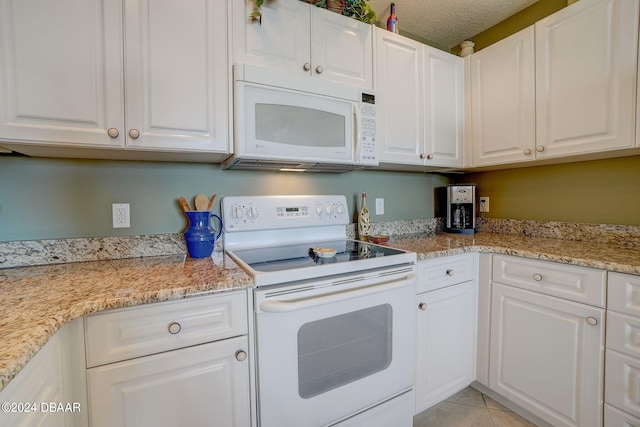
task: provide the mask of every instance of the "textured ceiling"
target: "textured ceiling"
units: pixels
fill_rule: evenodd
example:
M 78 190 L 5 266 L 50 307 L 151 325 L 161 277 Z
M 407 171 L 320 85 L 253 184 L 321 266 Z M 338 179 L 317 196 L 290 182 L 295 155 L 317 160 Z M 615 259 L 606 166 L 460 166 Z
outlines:
M 405 32 L 410 33 L 437 47 L 449 49 L 487 29 L 533 4 L 538 0 L 394 0 L 401 33 Z M 389 14 L 391 0 L 369 0 L 369 4 L 376 12 L 381 26 L 386 26 L 386 20 Z

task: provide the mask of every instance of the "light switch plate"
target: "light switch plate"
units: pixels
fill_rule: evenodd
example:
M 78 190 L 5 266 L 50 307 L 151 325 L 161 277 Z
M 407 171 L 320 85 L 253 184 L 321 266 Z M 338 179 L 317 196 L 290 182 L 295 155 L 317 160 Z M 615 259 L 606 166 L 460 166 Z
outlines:
M 375 201 L 375 207 L 376 205 L 375 211 L 376 215 L 383 215 L 384 213 L 384 199 L 382 198 L 376 198 Z

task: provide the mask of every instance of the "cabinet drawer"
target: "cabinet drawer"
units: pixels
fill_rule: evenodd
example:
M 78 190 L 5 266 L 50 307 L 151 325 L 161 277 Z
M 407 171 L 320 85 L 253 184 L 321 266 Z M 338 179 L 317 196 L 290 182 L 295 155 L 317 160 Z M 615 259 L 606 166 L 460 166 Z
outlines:
M 604 409 L 604 426 L 609 427 L 640 427 L 640 418 L 634 417 L 607 404 L 605 404 Z
M 473 280 L 474 276 L 474 255 L 472 253 L 446 257 L 418 263 L 418 271 L 417 294 Z
M 640 276 L 612 272 L 608 272 L 608 302 L 607 308 L 618 312 L 640 317 Z
M 636 417 L 640 417 L 640 360 L 635 358 L 630 357 L 611 350 L 606 350 L 605 385 L 605 398 L 606 402 Z
M 605 307 L 606 287 L 606 271 L 589 268 L 503 255 L 493 255 L 492 281 L 559 297 L 600 307 Z
M 141 356 L 245 334 L 247 333 L 247 316 L 246 293 L 239 293 L 216 295 L 115 310 L 85 317 L 85 330 L 87 367 L 91 367 Z
M 607 313 L 606 340 L 606 347 L 640 359 L 640 318 L 632 317 L 625 315 L 616 313 L 609 310 Z

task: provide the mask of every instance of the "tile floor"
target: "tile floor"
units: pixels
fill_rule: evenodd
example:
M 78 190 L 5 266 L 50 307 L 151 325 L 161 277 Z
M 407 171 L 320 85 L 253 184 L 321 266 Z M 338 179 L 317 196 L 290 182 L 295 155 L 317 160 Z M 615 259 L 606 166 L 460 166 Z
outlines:
M 413 427 L 530 427 L 534 427 L 534 424 L 523 418 L 489 397 L 474 389 L 469 387 L 440 403 L 415 416 L 413 422 Z

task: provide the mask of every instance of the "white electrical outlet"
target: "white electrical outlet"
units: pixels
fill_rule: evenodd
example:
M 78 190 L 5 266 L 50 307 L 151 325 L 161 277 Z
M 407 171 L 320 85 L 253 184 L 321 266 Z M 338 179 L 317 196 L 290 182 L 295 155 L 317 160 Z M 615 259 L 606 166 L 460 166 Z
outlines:
M 376 198 L 375 201 L 375 207 L 376 205 L 375 211 L 376 215 L 383 215 L 384 213 L 384 199 L 382 198 Z
M 479 200 L 480 210 L 481 214 L 483 212 L 489 212 L 489 197 L 480 197 Z
M 112 206 L 112 214 L 113 228 L 130 228 L 130 207 L 128 203 L 113 203 Z

